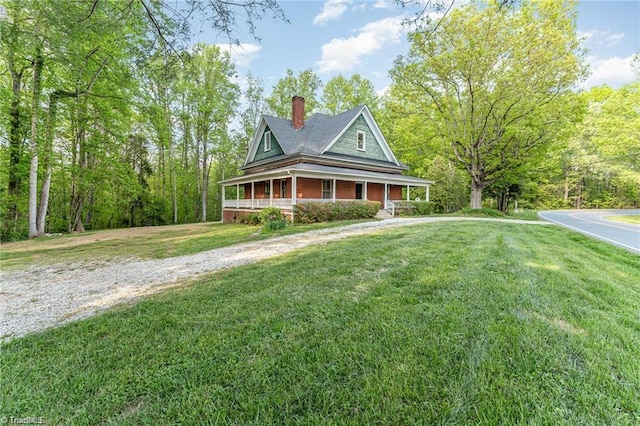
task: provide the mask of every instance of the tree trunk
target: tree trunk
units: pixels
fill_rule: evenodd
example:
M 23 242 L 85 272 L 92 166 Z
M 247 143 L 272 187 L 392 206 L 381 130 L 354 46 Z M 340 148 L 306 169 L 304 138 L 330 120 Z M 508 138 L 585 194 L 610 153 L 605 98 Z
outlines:
M 41 236 L 45 234 L 45 227 L 49 196 L 52 171 L 52 166 L 49 162 L 46 166 L 45 177 L 41 188 L 40 197 L 40 201 L 38 206 L 37 223 L 36 222 L 37 227 L 38 235 Z
M 22 152 L 23 136 L 21 131 L 20 94 L 22 83 L 24 68 L 19 70 L 16 61 L 16 50 L 18 45 L 19 23 L 13 14 L 17 11 L 13 7 L 7 11 L 12 14 L 12 27 L 9 29 L 11 37 L 11 41 L 7 44 L 7 54 L 6 56 L 7 68 L 10 74 L 12 89 L 12 94 L 9 109 L 10 122 L 9 129 L 9 153 L 7 199 L 8 204 L 7 214 L 3 219 L 3 226 L 5 235 L 12 234 L 17 231 L 17 222 L 19 214 L 17 200 L 20 190 L 21 178 L 20 163 L 22 156 Z
M 47 122 L 47 132 L 45 144 L 44 161 L 45 177 L 41 189 L 36 224 L 37 230 L 39 235 L 44 235 L 45 231 L 45 224 L 47 212 L 52 172 L 52 158 L 53 136 L 56 123 L 57 102 L 59 97 L 58 93 L 55 92 L 49 96 L 49 104 Z
M 473 209 L 478 209 L 482 208 L 482 199 L 483 183 L 478 181 L 474 178 L 472 178 L 471 191 L 471 196 L 470 207 Z
M 508 212 L 507 211 L 509 200 L 510 199 L 508 190 L 502 190 L 504 191 L 500 191 L 497 197 L 498 206 L 498 210 L 504 213 Z
M 37 224 L 37 201 L 38 195 L 37 191 L 38 171 L 38 126 L 41 74 L 43 63 L 43 59 L 41 51 L 41 46 L 37 44 L 33 67 L 33 90 L 31 112 L 31 133 L 30 150 L 31 158 L 30 162 L 29 183 L 28 220 L 28 238 L 34 238 L 42 235 L 38 233 Z M 36 26 L 36 39 L 38 30 Z
M 209 169 L 207 165 L 207 160 L 208 162 L 206 151 L 206 144 L 203 149 L 203 153 L 202 184 L 202 198 L 201 196 L 202 203 L 201 207 L 202 211 L 201 216 L 201 222 L 206 222 L 207 220 L 208 184 L 208 175 Z
M 174 166 L 173 164 L 171 174 L 172 172 L 172 201 L 173 219 L 173 223 L 176 224 L 178 223 L 178 215 L 177 192 L 177 184 L 176 180 L 177 180 L 175 168 L 175 164 Z
M 568 204 L 569 198 L 570 187 L 569 182 L 569 174 L 568 170 L 565 170 L 564 175 L 564 192 L 563 201 L 565 205 Z

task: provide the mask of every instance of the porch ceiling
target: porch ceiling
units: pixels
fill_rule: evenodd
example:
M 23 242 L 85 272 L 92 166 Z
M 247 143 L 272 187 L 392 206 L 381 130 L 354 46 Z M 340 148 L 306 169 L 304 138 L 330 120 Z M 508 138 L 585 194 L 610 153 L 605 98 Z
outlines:
M 433 181 L 422 179 L 415 177 L 396 174 L 366 171 L 314 164 L 300 163 L 294 165 L 283 167 L 262 172 L 225 180 L 219 182 L 222 186 L 234 185 L 266 180 L 287 178 L 292 176 L 321 179 L 332 179 L 354 181 L 364 181 L 372 183 L 418 186 L 428 186 L 434 183 Z

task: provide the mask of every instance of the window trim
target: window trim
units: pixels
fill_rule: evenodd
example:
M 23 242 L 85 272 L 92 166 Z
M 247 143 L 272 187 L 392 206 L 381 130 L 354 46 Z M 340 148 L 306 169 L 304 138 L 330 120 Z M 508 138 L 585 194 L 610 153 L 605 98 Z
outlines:
M 359 130 L 358 130 L 356 134 L 356 149 L 359 151 L 365 151 L 366 149 L 366 132 Z M 362 147 L 358 146 L 360 145 L 360 135 L 362 135 Z
M 272 146 L 271 139 L 271 131 L 266 131 L 264 135 L 264 152 L 268 152 L 270 151 Z

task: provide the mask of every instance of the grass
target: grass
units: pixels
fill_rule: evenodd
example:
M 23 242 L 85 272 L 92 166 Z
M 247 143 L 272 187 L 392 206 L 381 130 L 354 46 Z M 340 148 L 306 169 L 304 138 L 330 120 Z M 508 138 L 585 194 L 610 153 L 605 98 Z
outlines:
M 49 424 L 356 424 L 638 424 L 640 417 L 640 257 L 554 226 L 459 222 L 413 226 L 331 243 L 211 276 L 191 286 L 169 291 L 90 319 L 4 343 L 0 354 L 2 417 L 44 417 Z
M 266 239 L 272 237 L 303 232 L 311 230 L 341 226 L 360 221 L 343 221 L 305 225 L 296 224 L 277 231 L 261 232 L 260 226 L 254 226 L 235 224 L 205 223 L 145 228 L 135 228 L 88 232 L 81 234 L 70 234 L 20 242 L 3 244 L 0 253 L 0 269 L 14 268 L 38 264 L 51 264 L 61 262 L 72 262 L 80 260 L 108 260 L 127 257 L 136 257 L 141 259 L 164 258 L 186 255 L 246 242 Z
M 624 215 L 622 216 L 606 216 L 605 219 L 621 222 L 636 224 L 640 224 L 640 215 Z

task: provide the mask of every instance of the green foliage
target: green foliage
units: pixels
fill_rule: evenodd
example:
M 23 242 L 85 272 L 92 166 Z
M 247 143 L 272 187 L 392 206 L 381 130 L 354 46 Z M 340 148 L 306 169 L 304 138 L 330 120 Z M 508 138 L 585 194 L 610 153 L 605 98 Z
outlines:
M 248 214 L 240 216 L 239 220 L 239 223 L 243 224 L 252 225 L 252 226 L 256 225 L 260 225 L 262 222 L 262 218 L 259 212 L 253 212 Z
M 341 75 L 334 77 L 327 82 L 324 88 L 322 99 L 324 110 L 332 116 L 362 105 L 367 105 L 372 112 L 377 111 L 379 102 L 373 83 L 369 80 L 356 73 L 351 76 L 348 80 Z
M 453 10 L 428 28 L 418 30 L 410 34 L 411 47 L 408 56 L 398 58 L 391 73 L 394 82 L 391 89 L 390 102 L 398 120 L 421 121 L 409 150 L 432 150 L 453 162 L 468 174 L 472 184 L 471 207 L 481 207 L 483 189 L 490 184 L 505 186 L 517 183 L 523 174 L 541 162 L 550 143 L 554 140 L 565 137 L 571 123 L 577 120 L 579 110 L 573 88 L 586 72 L 580 53 L 575 24 L 575 2 L 546 1 L 524 2 L 520 8 L 501 8 L 497 1 L 486 4 L 474 3 Z
M 272 114 L 281 118 L 291 118 L 291 101 L 294 96 L 302 96 L 305 100 L 305 119 L 312 114 L 319 111 L 320 107 L 318 100 L 318 92 L 322 87 L 323 84 L 319 77 L 310 69 L 303 70 L 296 77 L 291 69 L 287 69 L 285 77 L 279 80 L 273 88 L 272 92 L 266 101 Z
M 294 221 L 297 223 L 311 223 L 331 221 L 373 218 L 380 209 L 380 203 L 372 201 L 349 200 L 351 201 L 322 202 L 300 203 L 294 206 Z
M 505 217 L 505 213 L 501 212 L 500 210 L 487 208 L 474 208 L 466 207 L 460 210 L 459 214 L 464 216 L 481 217 L 491 217 L 498 218 Z
M 429 202 L 403 201 L 394 202 L 395 208 L 395 214 L 401 216 L 424 216 L 433 214 L 435 206 L 433 202 Z
M 259 211 L 240 216 L 239 221 L 240 223 L 254 226 L 257 225 L 262 225 L 262 230 L 264 231 L 271 232 L 283 229 L 287 226 L 288 221 L 286 217 L 279 208 L 273 207 L 268 207 Z

